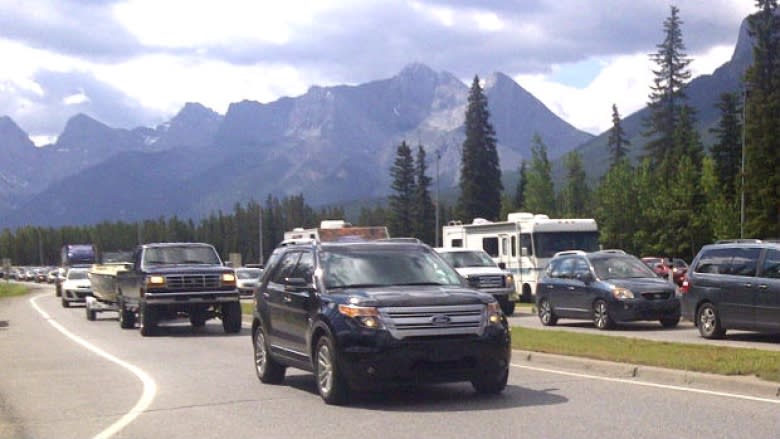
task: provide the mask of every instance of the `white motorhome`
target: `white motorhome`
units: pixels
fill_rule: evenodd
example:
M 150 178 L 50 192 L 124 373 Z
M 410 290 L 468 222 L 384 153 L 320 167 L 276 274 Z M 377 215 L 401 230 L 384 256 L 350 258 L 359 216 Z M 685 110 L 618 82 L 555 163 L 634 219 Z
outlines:
M 456 248 L 483 249 L 501 266 L 511 272 L 514 276 L 516 291 L 520 292 L 522 301 L 531 301 L 535 295 L 537 280 L 549 261 L 556 252 L 567 250 L 599 251 L 598 229 L 595 219 L 552 219 L 545 215 L 522 212 L 508 214 L 507 221 L 492 222 L 477 217 L 472 224 L 462 224 L 454 221 L 442 228 L 443 248 Z

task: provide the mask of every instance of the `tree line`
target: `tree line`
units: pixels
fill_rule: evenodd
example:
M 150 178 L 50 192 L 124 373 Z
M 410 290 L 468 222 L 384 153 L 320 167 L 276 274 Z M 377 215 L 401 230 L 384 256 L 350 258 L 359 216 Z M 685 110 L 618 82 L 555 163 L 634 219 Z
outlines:
M 754 61 L 743 79 L 743 90 L 722 95 L 717 105 L 721 118 L 712 132 L 715 142 L 706 148 L 696 128 L 696 111 L 687 102 L 686 87 L 691 75 L 683 38 L 679 9 L 673 5 L 663 25 L 664 38 L 650 58 L 656 66 L 649 96 L 650 115 L 644 121 L 644 145 L 638 161 L 628 159 L 632 146 L 622 127 L 618 106 L 612 105 L 612 122 L 607 141 L 610 167 L 593 188 L 589 187 L 582 156 L 575 150 L 564 156 L 565 178 L 556 191 L 545 141 L 537 133 L 530 141 L 531 156 L 519 164 L 519 178 L 516 187 L 505 190 L 502 184 L 495 129 L 491 126 L 488 102 L 476 75 L 470 88 L 465 117 L 465 139 L 461 147 L 459 195 L 454 206 L 433 203 L 427 152 L 422 144 L 414 149 L 404 141 L 396 148 L 396 157 L 389 171 L 392 180 L 387 203 L 361 209 L 355 225 L 387 225 L 392 236 L 411 236 L 433 245 L 437 244 L 436 216 L 442 225 L 451 218 L 469 222 L 478 217 L 497 221 L 513 211 L 525 211 L 557 217 L 596 217 L 602 245 L 606 248 L 621 248 L 636 255 L 664 255 L 691 259 L 702 245 L 721 238 L 780 238 L 780 51 L 780 20 L 777 15 L 777 0 L 757 0 L 757 11 L 747 19 L 753 43 Z M 235 205 L 232 212 L 216 212 L 197 222 L 171 217 L 132 223 L 106 222 L 91 226 L 54 228 L 24 227 L 0 234 L 0 254 L 18 264 L 56 265 L 62 244 L 89 242 L 104 250 L 129 249 L 137 243 L 157 241 L 202 241 L 214 244 L 223 256 L 239 252 L 246 262 L 263 260 L 282 239 L 284 231 L 297 227 L 314 228 L 323 219 L 345 218 L 343 207 L 312 209 L 301 194 L 280 199 L 269 195 L 264 204 L 254 201 Z M 259 246 L 262 226 L 262 259 Z

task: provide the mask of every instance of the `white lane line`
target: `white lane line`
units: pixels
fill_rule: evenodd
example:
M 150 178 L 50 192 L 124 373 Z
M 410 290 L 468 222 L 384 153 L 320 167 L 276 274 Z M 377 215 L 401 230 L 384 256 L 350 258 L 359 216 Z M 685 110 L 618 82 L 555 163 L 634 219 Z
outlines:
M 114 356 L 93 345 L 85 340 L 69 331 L 53 319 L 37 305 L 36 300 L 45 295 L 39 295 L 29 300 L 34 309 L 44 317 L 53 327 L 72 340 L 95 354 L 128 370 L 138 377 L 143 385 L 143 392 L 140 398 L 132 409 L 111 425 L 92 438 L 95 439 L 107 439 L 116 434 L 133 421 L 149 407 L 154 399 L 157 391 L 157 387 L 156 383 L 148 374 L 138 367 Z
M 573 377 L 627 384 L 671 390 L 702 394 L 723 397 L 775 404 L 780 404 L 780 400 L 764 398 L 738 394 L 686 387 L 654 383 L 650 382 L 619 378 L 608 377 L 584 374 L 530 366 L 520 365 L 511 363 L 512 367 Z

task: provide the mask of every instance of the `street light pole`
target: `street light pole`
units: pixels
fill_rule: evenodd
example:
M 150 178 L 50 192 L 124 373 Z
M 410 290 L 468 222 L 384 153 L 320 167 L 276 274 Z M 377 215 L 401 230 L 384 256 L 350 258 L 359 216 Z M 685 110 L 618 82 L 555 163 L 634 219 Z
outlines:
M 742 104 L 743 108 L 742 121 L 742 134 L 741 157 L 741 188 L 740 225 L 740 238 L 744 238 L 745 207 L 745 171 L 746 149 L 746 126 L 747 104 L 747 85 L 745 85 L 743 89 L 743 99 Z
M 436 153 L 436 191 L 435 214 L 435 246 L 439 247 L 440 214 L 439 211 L 440 207 L 439 202 L 439 163 L 441 155 L 441 150 L 437 148 Z

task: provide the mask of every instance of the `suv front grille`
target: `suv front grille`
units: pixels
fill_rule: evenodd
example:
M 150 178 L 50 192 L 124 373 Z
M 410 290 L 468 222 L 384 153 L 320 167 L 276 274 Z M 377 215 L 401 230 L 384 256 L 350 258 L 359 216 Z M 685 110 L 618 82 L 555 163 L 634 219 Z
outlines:
M 664 300 L 668 299 L 673 294 L 668 291 L 658 291 L 656 292 L 642 292 L 641 295 L 644 299 L 649 300 Z
M 169 289 L 178 290 L 207 289 L 220 287 L 220 275 L 216 274 L 211 274 L 207 275 L 172 275 L 166 276 L 166 284 Z
M 469 283 L 471 287 L 480 289 L 495 288 L 500 288 L 504 287 L 504 280 L 503 276 L 495 275 L 487 275 L 483 276 L 475 276 L 469 277 Z
M 438 306 L 420 307 L 396 307 L 380 308 L 379 311 L 388 330 L 395 338 L 400 339 L 407 337 L 431 336 L 468 335 L 481 335 L 484 328 L 484 305 L 475 305 Z

